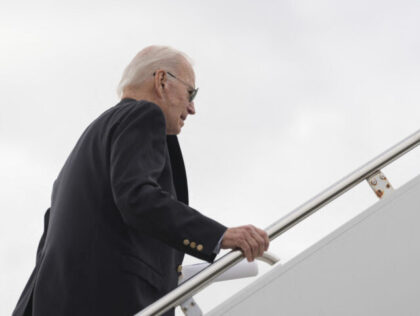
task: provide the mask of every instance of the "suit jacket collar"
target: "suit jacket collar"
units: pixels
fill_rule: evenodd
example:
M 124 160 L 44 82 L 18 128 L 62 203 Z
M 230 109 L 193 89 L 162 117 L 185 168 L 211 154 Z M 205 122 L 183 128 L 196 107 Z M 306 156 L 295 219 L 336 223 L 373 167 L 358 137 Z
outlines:
M 173 181 L 178 200 L 188 205 L 189 201 L 188 196 L 188 188 L 185 167 L 181 150 L 178 140 L 177 135 L 167 135 L 167 146 L 170 158 L 172 173 L 173 177 Z M 137 100 L 130 98 L 124 98 L 119 102 L 137 101 Z

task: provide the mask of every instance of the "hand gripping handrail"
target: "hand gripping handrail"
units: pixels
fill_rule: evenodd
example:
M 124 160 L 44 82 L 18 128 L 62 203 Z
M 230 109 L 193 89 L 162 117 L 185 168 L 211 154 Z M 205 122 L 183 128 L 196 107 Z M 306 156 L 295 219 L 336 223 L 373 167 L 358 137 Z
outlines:
M 265 229 L 271 241 L 304 219 L 369 177 L 382 168 L 414 148 L 420 143 L 420 130 L 414 133 L 370 161 L 331 186 L 277 221 Z M 135 315 L 135 316 L 156 315 L 160 315 L 169 309 L 176 306 L 189 297 L 195 294 L 210 284 L 214 279 L 232 266 L 241 261 L 244 256 L 240 250 L 232 250 L 196 275 Z

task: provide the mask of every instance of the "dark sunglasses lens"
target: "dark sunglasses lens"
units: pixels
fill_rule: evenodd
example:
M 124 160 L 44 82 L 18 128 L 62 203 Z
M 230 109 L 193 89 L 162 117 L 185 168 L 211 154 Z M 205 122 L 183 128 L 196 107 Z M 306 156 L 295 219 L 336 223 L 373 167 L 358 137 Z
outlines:
M 193 89 L 195 90 L 190 91 L 189 102 L 192 102 L 194 99 L 197 93 L 198 89 Z

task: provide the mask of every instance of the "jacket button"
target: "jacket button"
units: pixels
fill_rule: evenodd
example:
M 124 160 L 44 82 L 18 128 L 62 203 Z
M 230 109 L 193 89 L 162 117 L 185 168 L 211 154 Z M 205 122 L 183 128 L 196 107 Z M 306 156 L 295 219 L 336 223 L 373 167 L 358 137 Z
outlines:
M 197 249 L 198 251 L 202 251 L 203 249 L 203 245 L 199 244 L 198 246 L 197 244 Z
M 196 247 L 196 243 L 195 242 L 191 242 L 190 245 L 191 248 L 195 248 Z
M 184 245 L 187 246 L 189 245 L 190 241 L 187 239 L 186 238 L 183 242 Z
M 182 272 L 182 265 L 179 265 L 177 268 L 177 272 L 180 273 Z

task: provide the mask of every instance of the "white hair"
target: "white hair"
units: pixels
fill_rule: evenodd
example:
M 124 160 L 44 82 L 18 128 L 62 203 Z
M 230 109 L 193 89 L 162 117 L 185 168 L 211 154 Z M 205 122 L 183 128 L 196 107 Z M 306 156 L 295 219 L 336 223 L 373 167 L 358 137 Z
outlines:
M 157 69 L 163 69 L 167 71 L 175 72 L 177 67 L 181 62 L 186 61 L 192 66 L 192 59 L 184 53 L 168 46 L 162 46 L 152 45 L 154 46 L 149 46 L 140 51 L 132 60 L 125 69 L 117 89 L 117 94 L 121 99 L 124 89 L 128 86 L 139 85 L 146 80 L 150 78 Z

